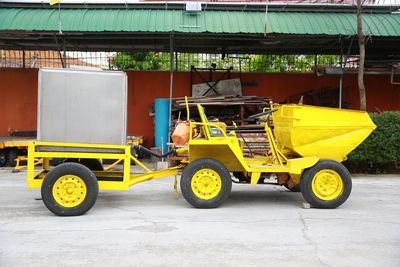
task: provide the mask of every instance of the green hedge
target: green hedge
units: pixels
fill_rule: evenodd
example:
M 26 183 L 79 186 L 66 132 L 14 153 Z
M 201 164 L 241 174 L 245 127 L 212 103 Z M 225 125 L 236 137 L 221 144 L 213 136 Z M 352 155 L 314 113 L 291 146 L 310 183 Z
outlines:
M 384 112 L 380 114 L 371 113 L 370 115 L 377 127 L 363 143 L 348 155 L 348 160 L 344 162 L 351 172 L 374 173 L 380 173 L 395 172 L 395 162 L 400 160 L 400 111 L 391 111 L 389 112 Z

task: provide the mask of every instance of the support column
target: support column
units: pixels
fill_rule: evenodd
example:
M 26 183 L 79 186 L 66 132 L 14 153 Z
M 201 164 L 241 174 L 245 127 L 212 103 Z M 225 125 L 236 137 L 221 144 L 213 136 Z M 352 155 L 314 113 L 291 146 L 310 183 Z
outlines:
M 170 140 L 171 132 L 171 128 L 172 108 L 172 104 L 173 86 L 174 66 L 174 46 L 173 33 L 171 33 L 170 36 L 170 81 L 169 100 L 169 110 L 168 129 L 168 138 L 167 142 L 171 141 Z

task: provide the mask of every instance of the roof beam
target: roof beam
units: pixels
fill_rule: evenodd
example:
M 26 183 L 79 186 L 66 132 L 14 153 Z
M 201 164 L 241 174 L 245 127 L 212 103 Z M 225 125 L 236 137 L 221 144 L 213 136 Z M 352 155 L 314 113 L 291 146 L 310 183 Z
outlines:
M 167 2 L 163 1 L 155 2 L 140 2 L 126 0 L 128 1 L 113 1 L 108 3 L 92 1 L 90 2 L 83 2 L 79 1 L 73 2 L 61 3 L 61 8 L 76 9 L 132 9 L 185 10 L 186 2 Z M 328 3 L 330 4 L 306 3 L 288 3 L 270 2 L 268 5 L 268 10 L 272 12 L 330 12 L 351 13 L 355 13 L 356 9 L 356 5 L 338 3 L 340 4 Z M 265 11 L 265 3 L 261 2 L 204 2 L 206 3 L 201 3 L 203 11 L 214 11 Z M 56 5 L 50 6 L 47 1 L 27 2 L 16 2 L 4 0 L 0 2 L 0 8 L 26 8 L 49 9 L 55 9 L 59 7 Z M 363 5 L 363 12 L 368 13 L 390 13 L 398 11 L 400 8 L 400 4 L 395 2 L 394 4 L 388 5 L 381 5 L 367 4 Z

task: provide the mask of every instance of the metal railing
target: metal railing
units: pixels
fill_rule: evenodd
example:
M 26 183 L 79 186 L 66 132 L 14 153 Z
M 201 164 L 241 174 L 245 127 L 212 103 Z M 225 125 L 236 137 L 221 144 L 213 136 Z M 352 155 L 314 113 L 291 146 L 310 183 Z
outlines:
M 158 52 L 141 52 L 135 53 L 125 52 L 121 53 L 113 52 L 96 52 L 74 51 L 64 53 L 56 51 L 8 50 L 0 50 L 0 68 L 42 68 L 46 67 L 61 68 L 64 66 L 62 62 L 64 61 L 67 68 L 77 66 L 88 68 L 97 68 L 111 70 L 162 70 L 166 71 L 170 70 L 170 54 Z M 329 67 L 340 67 L 340 56 L 332 55 L 264 55 L 240 54 L 229 55 L 193 53 L 174 53 L 173 67 L 175 71 L 190 71 L 192 66 L 200 68 L 206 68 L 213 67 L 219 69 L 225 69 L 232 68 L 232 72 L 312 72 L 317 68 Z M 357 68 L 358 64 L 358 57 L 350 57 L 344 67 L 347 68 Z

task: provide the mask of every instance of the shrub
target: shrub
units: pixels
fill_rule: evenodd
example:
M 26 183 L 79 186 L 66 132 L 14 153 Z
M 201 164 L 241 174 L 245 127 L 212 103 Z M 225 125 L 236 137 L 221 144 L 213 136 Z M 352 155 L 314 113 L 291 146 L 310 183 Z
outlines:
M 400 159 L 400 111 L 391 111 L 389 112 L 384 112 L 380 114 L 371 113 L 370 115 L 373 121 L 377 126 L 377 127 L 363 143 L 348 155 L 348 160 L 344 164 L 349 168 L 351 172 L 383 173 L 395 171 L 395 162 Z

